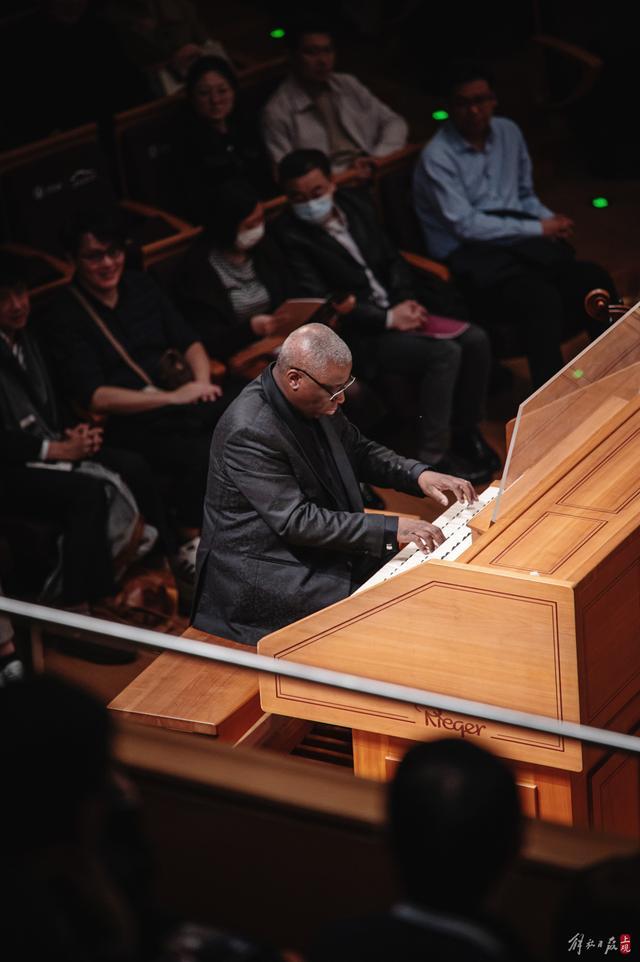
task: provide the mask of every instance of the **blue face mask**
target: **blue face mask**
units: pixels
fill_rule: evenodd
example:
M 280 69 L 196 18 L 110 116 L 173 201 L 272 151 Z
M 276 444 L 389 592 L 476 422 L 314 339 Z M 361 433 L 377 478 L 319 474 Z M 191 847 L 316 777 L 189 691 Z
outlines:
M 333 194 L 329 193 L 308 201 L 292 204 L 292 208 L 296 217 L 303 221 L 318 224 L 323 222 L 330 216 L 333 206 Z

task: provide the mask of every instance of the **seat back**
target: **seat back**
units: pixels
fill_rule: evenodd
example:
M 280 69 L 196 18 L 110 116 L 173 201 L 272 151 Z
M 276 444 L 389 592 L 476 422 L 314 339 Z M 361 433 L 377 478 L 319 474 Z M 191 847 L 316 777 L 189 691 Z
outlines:
M 177 190 L 174 159 L 174 129 L 176 117 L 184 103 L 184 93 L 159 99 L 116 115 L 114 119 L 114 134 L 118 175 L 123 195 L 177 214 L 181 211 L 180 196 Z
M 184 260 L 192 245 L 200 234 L 203 228 L 197 227 L 187 232 L 167 239 L 155 245 L 153 250 L 143 256 L 143 266 L 154 278 L 166 292 L 171 293 L 174 288 L 175 279 Z
M 414 210 L 412 198 L 412 182 L 413 170 L 422 147 L 417 144 L 412 144 L 378 161 L 374 187 L 374 198 L 379 214 L 387 232 L 400 249 L 425 254 L 426 252 L 421 230 Z
M 286 75 L 288 67 L 288 62 L 285 56 L 247 66 L 238 71 L 239 91 L 239 103 L 243 111 L 249 116 L 258 115 L 264 106 Z
M 161 98 L 119 114 L 114 119 L 114 137 L 118 174 L 123 195 L 179 215 L 183 214 L 184 200 L 178 186 L 180 172 L 176 170 L 175 154 L 176 121 L 185 103 L 184 90 L 170 96 Z M 238 109 L 250 116 L 257 115 L 284 75 L 287 63 L 283 57 L 239 70 L 238 75 L 239 84 Z
M 0 155 L 0 192 L 5 233 L 8 239 L 22 242 L 53 253 L 62 253 L 59 231 L 70 215 L 81 209 L 101 209 L 116 203 L 116 196 L 109 178 L 107 161 L 98 144 L 96 124 L 89 124 L 69 132 L 10 151 Z

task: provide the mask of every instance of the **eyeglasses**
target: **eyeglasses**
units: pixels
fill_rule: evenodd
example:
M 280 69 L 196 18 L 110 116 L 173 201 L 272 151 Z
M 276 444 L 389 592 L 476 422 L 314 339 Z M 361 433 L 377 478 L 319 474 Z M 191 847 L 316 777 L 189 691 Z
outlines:
M 319 381 L 309 373 L 302 369 L 296 369 L 300 373 L 304 374 L 325 391 L 329 396 L 329 401 L 335 400 L 339 395 L 345 392 L 348 388 L 352 386 L 356 379 L 356 377 L 352 375 L 347 382 L 336 390 L 334 386 L 327 385 Z
M 82 260 L 95 264 L 101 262 L 106 257 L 114 259 L 124 254 L 124 248 L 118 245 L 111 245 L 105 249 L 91 251 L 87 253 L 79 255 Z

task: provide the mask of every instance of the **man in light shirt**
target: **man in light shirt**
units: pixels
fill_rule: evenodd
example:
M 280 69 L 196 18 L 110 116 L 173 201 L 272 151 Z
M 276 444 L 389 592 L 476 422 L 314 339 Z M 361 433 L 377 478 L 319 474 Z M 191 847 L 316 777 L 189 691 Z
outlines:
M 352 75 L 334 72 L 335 50 L 331 33 L 324 26 L 308 24 L 290 34 L 292 71 L 267 103 L 263 115 L 263 138 L 275 165 L 288 153 L 298 148 L 313 148 L 321 150 L 330 157 L 333 171 L 340 171 L 354 166 L 365 174 L 369 171 L 368 157 L 383 157 L 403 147 L 407 139 L 407 125 L 404 119 L 377 98 Z
M 316 150 L 297 150 L 286 156 L 279 166 L 280 184 L 289 201 L 289 208 L 276 222 L 275 229 L 286 252 L 298 297 L 325 297 L 338 292 L 349 292 L 355 297 L 355 308 L 341 318 L 341 332 L 352 350 L 359 375 L 369 380 L 393 375 L 414 384 L 419 395 L 419 411 L 417 456 L 436 470 L 466 478 L 474 484 L 487 483 L 501 464 L 477 428 L 483 416 L 490 362 L 490 347 L 484 330 L 462 321 L 450 336 L 429 335 L 430 307 L 439 315 L 460 316 L 432 300 L 436 296 L 416 278 L 377 220 L 371 203 L 361 191 L 337 190 L 327 156 Z
M 595 287 L 604 287 L 615 298 L 615 290 L 609 274 L 596 264 L 576 260 L 568 241 L 573 233 L 572 219 L 545 206 L 534 192 L 531 161 L 522 132 L 512 120 L 494 116 L 497 101 L 491 77 L 480 65 L 460 65 L 453 69 L 448 86 L 450 118 L 424 148 L 414 174 L 414 202 L 429 255 L 446 262 L 461 283 L 475 315 L 519 325 L 528 359 L 534 388 L 539 387 L 563 365 L 560 344 L 565 334 L 585 326 L 592 335 L 597 334 L 583 309 L 584 296 Z

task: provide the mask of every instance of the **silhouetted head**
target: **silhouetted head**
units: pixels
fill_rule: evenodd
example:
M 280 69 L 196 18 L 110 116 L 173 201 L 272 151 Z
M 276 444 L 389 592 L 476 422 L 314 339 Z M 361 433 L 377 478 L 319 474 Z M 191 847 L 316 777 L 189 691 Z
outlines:
M 3 785 L 0 794 L 0 823 L 5 827 L 3 851 L 33 849 L 61 842 L 77 841 L 87 829 L 88 812 L 99 804 L 108 786 L 110 757 L 110 722 L 106 708 L 87 692 L 53 676 L 40 676 L 32 680 L 0 689 L 0 767 Z
M 414 901 L 460 913 L 482 902 L 492 885 L 501 875 L 518 850 L 521 828 L 521 818 L 515 783 L 512 774 L 502 761 L 477 745 L 463 739 L 443 739 L 419 743 L 410 749 L 401 762 L 389 789 L 389 816 L 391 839 L 401 878 L 409 897 Z

